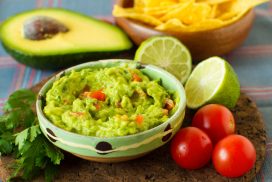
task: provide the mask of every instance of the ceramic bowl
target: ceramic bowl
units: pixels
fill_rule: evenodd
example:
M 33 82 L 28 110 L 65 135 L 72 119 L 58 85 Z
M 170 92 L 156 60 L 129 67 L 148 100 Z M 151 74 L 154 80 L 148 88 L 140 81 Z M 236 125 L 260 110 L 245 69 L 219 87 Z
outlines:
M 180 32 L 160 31 L 156 30 L 149 26 L 133 20 L 126 18 L 120 17 L 116 17 L 115 20 L 118 26 L 120 26 L 129 36 L 133 40 L 135 44 L 139 45 L 143 41 L 152 36 L 159 35 L 170 35 L 175 37 L 182 41 L 189 49 L 192 55 L 193 61 L 199 61 L 212 56 L 218 56 L 222 55 L 231 51 L 240 45 L 246 38 L 251 28 L 254 18 L 254 13 L 252 9 L 241 18 L 235 22 L 231 24 L 227 25 L 223 27 L 209 30 L 193 32 Z M 133 0 L 117 0 L 116 4 L 122 7 L 133 7 Z
M 117 66 L 121 64 L 137 64 L 129 60 L 104 60 L 86 63 L 73 67 L 61 72 L 57 75 L 49 80 L 40 90 L 36 104 L 36 108 L 40 127 L 43 133 L 53 144 L 62 149 L 84 159 L 101 162 L 117 162 L 129 160 L 142 156 L 155 149 L 163 145 L 170 140 L 180 127 L 184 118 L 185 112 L 186 99 L 184 89 L 182 85 L 174 76 L 162 69 L 151 65 L 140 65 L 139 69 L 145 74 L 149 76 L 152 79 L 161 79 L 164 87 L 169 90 L 174 90 L 178 92 L 180 99 L 177 111 L 164 123 L 149 130 L 132 135 L 118 137 L 102 138 L 90 136 L 85 136 L 67 131 L 56 126 L 48 120 L 43 112 L 43 108 L 45 103 L 45 96 L 48 90 L 51 88 L 54 81 L 60 79 L 63 75 L 67 74 L 72 70 L 79 70 L 92 67 L 101 68 Z

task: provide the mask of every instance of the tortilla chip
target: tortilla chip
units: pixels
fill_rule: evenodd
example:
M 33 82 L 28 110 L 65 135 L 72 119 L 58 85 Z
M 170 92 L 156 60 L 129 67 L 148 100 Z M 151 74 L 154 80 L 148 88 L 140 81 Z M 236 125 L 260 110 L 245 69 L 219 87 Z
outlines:
M 207 19 L 207 20 L 197 23 L 189 27 L 188 27 L 187 31 L 193 32 L 197 31 L 201 31 L 213 29 L 218 28 L 223 26 L 224 22 L 220 20 L 216 19 Z
M 209 4 L 214 5 L 227 2 L 234 1 L 232 0 L 197 0 L 197 2 L 201 3 L 205 3 Z
M 227 25 L 236 21 L 246 14 L 249 10 L 258 5 L 270 0 L 159 0 L 134 0 L 134 7 L 130 8 L 123 8 L 118 6 L 114 6 L 113 15 L 117 17 L 124 17 L 132 19 L 143 23 L 151 26 L 158 30 L 165 31 L 182 31 L 189 32 L 200 31 L 217 28 Z
M 208 18 L 211 12 L 211 6 L 208 5 L 203 3 L 199 3 L 199 4 L 194 3 L 192 4 L 191 4 L 184 9 L 182 14 L 179 18 L 183 23 L 188 25 L 197 23 L 202 21 Z
M 210 18 L 215 18 L 217 10 L 218 5 L 217 4 L 215 5 L 211 5 L 211 11 L 209 17 Z
M 159 20 L 149 15 L 145 14 L 144 14 L 140 12 L 133 11 L 133 9 L 123 8 L 122 8 L 119 6 L 115 5 L 113 11 L 113 15 L 116 17 L 124 17 L 139 21 L 146 24 L 154 26 L 158 26 L 159 25 L 163 23 Z
M 176 32 L 183 31 L 187 28 L 186 27 L 179 19 L 175 18 L 174 19 L 170 19 L 164 23 L 160 25 L 155 27 L 156 30 L 165 31 L 172 31 Z
M 180 17 L 178 16 L 184 16 L 184 13 L 183 13 L 186 8 L 194 3 L 194 2 L 195 1 L 191 0 L 185 3 L 179 3 L 178 6 L 167 13 L 162 17 L 159 19 L 162 21 L 167 21 L 171 19 L 178 18 Z

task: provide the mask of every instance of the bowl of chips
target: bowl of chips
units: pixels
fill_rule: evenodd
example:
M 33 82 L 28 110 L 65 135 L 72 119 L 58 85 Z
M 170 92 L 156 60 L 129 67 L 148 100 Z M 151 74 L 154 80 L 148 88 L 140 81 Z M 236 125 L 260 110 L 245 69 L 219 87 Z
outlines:
M 117 0 L 113 10 L 113 15 L 115 18 L 117 25 L 121 27 L 128 34 L 135 44 L 139 45 L 143 41 L 152 36 L 159 35 L 170 35 L 176 37 L 188 47 L 192 55 L 194 61 L 198 61 L 216 55 L 222 55 L 231 51 L 240 45 L 246 38 L 251 28 L 254 18 L 254 13 L 253 8 L 258 5 L 267 1 L 268 0 L 256 0 L 252 1 L 242 0 L 159 0 Z

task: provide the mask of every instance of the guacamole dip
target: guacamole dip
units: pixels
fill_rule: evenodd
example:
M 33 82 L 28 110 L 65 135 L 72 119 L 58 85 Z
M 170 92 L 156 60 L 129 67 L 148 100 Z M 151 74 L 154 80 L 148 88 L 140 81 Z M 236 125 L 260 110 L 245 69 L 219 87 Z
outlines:
M 90 136 L 105 137 L 122 136 L 129 135 L 148 130 L 166 121 L 175 111 L 177 107 L 176 105 L 178 98 L 174 92 L 170 92 L 160 85 L 160 80 L 151 80 L 139 70 L 135 68 L 131 68 L 126 65 L 116 67 L 95 69 L 93 68 L 84 69 L 79 71 L 73 71 L 54 82 L 53 87 L 46 93 L 46 103 L 44 108 L 44 112 L 47 118 L 52 121 L 55 125 L 68 131 Z

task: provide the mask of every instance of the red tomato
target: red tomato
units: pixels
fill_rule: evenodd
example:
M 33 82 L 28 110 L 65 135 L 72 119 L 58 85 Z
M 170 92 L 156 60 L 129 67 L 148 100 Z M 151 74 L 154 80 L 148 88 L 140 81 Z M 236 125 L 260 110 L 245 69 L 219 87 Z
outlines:
M 132 76 L 132 80 L 137 82 L 141 82 L 142 80 L 140 76 L 135 73 L 133 73 Z
M 230 135 L 218 142 L 214 149 L 212 158 L 213 164 L 217 172 L 224 176 L 229 177 L 238 177 L 243 175 L 247 172 L 253 167 L 256 160 L 256 151 L 253 145 L 246 137 L 239 135 Z
M 174 136 L 174 137 L 171 143 L 171 154 L 176 163 L 183 168 L 188 169 L 197 169 L 202 167 L 209 162 L 210 159 L 212 154 L 212 143 L 208 135 L 199 129 L 194 127 L 187 127 L 182 129 Z
M 84 92 L 83 94 L 85 97 L 94 98 L 101 101 L 105 101 L 106 97 L 106 95 L 100 90 L 96 91 L 88 92 Z
M 91 97 L 101 101 L 105 101 L 106 95 L 100 90 L 96 91 L 94 91 L 91 93 Z
M 205 106 L 204 106 L 197 111 L 193 118 L 192 122 L 192 126 L 199 128 L 208 134 L 214 145 L 219 141 L 225 137 L 231 134 L 235 134 L 235 121 L 233 116 L 230 110 L 224 106 L 222 105 L 214 104 L 210 104 Z
M 140 123 L 141 125 L 144 119 L 142 115 L 137 115 L 136 118 L 136 123 L 140 125 Z

